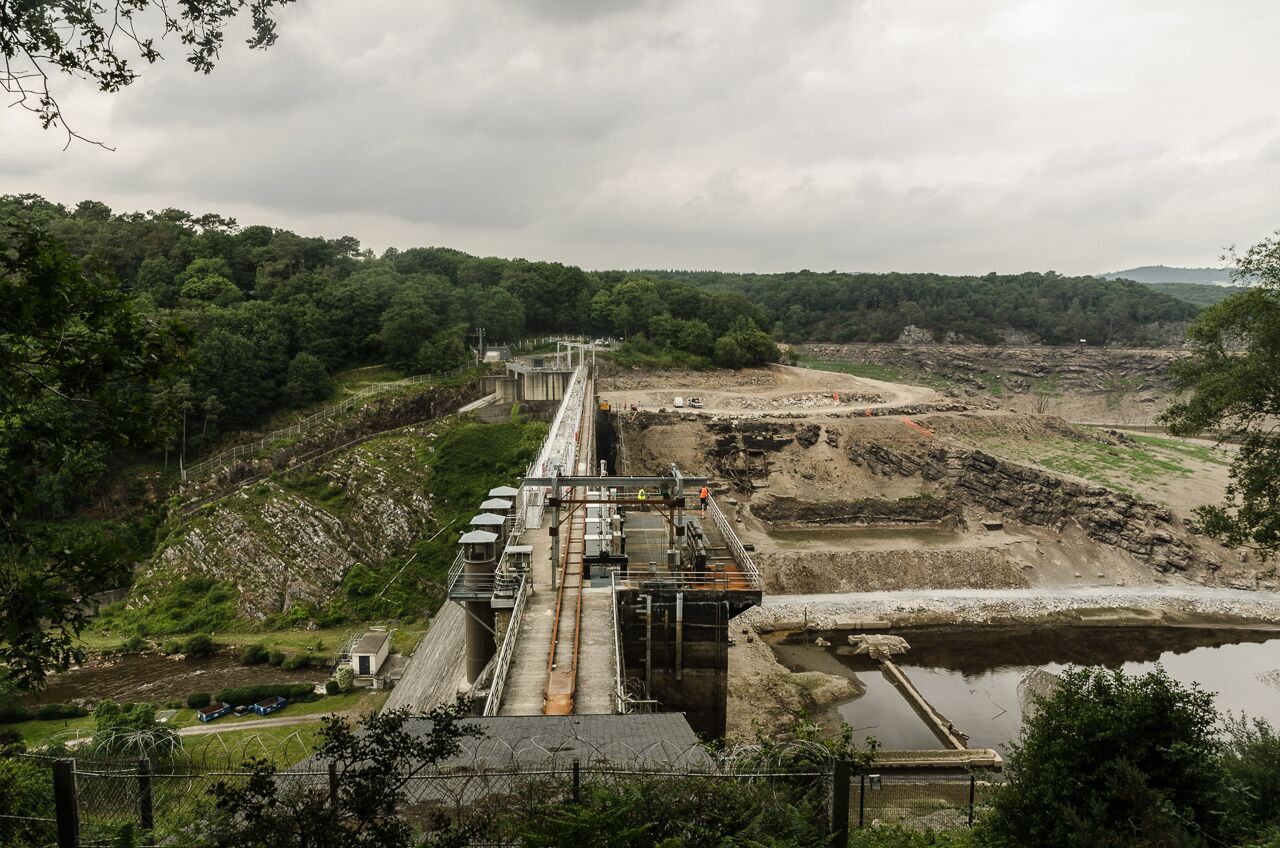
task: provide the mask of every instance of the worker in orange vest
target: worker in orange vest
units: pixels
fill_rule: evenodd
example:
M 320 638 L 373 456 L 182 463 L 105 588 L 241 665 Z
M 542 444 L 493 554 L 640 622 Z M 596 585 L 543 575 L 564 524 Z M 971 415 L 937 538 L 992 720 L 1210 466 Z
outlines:
M 705 485 L 700 488 L 699 496 L 702 515 L 705 517 L 708 499 L 709 497 L 709 488 Z

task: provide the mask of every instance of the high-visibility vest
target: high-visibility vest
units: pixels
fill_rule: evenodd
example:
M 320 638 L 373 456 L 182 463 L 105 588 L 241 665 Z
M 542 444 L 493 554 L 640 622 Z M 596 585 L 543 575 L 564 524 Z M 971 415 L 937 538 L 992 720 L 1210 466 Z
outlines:
M 637 494 L 637 499 L 641 501 L 645 501 L 647 496 L 645 488 L 641 488 Z
M 700 499 L 705 499 L 709 497 L 709 492 L 708 488 L 704 486 L 700 490 L 699 495 Z

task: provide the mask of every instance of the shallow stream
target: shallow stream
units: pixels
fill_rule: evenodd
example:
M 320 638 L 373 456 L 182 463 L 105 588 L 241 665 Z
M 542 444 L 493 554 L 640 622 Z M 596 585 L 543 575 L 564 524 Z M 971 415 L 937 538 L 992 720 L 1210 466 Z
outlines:
M 1034 668 L 1057 673 L 1069 664 L 1119 667 L 1130 673 L 1148 672 L 1159 662 L 1174 679 L 1216 693 L 1219 712 L 1246 713 L 1280 726 L 1280 630 L 1185 627 L 1084 626 L 1028 627 L 994 626 L 978 628 L 940 627 L 898 629 L 888 632 L 905 637 L 912 649 L 895 659 L 927 700 L 969 737 L 969 747 L 1007 751 L 1007 744 L 1017 738 L 1023 722 L 1017 684 Z M 807 639 L 799 633 L 776 641 L 773 646 L 779 660 L 791 670 L 816 670 L 846 676 L 854 675 L 867 689 L 862 697 L 838 705 L 827 718 L 834 724 L 843 719 L 855 728 L 855 739 L 873 735 L 884 748 L 936 748 L 938 741 L 868 657 L 852 655 L 845 632 L 809 633 Z M 822 648 L 811 643 L 820 634 L 833 644 Z

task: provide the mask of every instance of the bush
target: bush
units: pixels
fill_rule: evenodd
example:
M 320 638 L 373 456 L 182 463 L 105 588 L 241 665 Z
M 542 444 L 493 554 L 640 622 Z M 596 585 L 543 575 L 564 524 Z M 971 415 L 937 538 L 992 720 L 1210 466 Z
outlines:
M 177 710 L 182 708 L 184 704 L 183 700 L 179 699 L 172 699 L 164 703 L 164 708 L 166 709 Z
M 269 651 L 262 642 L 243 646 L 239 650 L 238 655 L 238 659 L 241 664 L 248 665 L 259 665 L 267 662 L 269 657 Z
M 182 652 L 182 644 L 177 640 L 169 640 L 164 643 L 163 650 L 164 654 L 171 656 Z
M 1016 846 L 1134 845 L 1197 845 L 1194 832 L 1217 825 L 1216 713 L 1212 696 L 1194 687 L 1183 687 L 1160 669 L 1138 677 L 1100 668 L 1064 670 L 1055 694 L 1038 702 L 1038 711 L 1024 726 L 1019 742 L 1013 745 L 1006 766 L 1007 781 L 980 826 L 979 842 L 1000 848 Z M 1134 843 L 1134 833 L 1141 833 L 1146 841 Z
M 249 705 L 273 696 L 280 696 L 292 701 L 309 701 L 315 698 L 313 685 L 305 683 L 295 684 L 260 684 L 248 686 L 226 688 L 217 692 L 214 699 L 236 706 Z
M 279 650 L 271 650 L 268 656 L 268 664 L 272 666 L 280 666 L 284 663 L 285 656 L 283 652 Z
M 336 670 L 335 679 L 341 692 L 347 693 L 352 690 L 354 682 L 354 670 L 350 665 L 344 664 Z
M 341 691 L 337 679 L 331 678 L 325 682 L 324 686 L 326 694 L 330 696 L 338 695 Z
M 281 665 L 284 670 L 292 671 L 313 668 L 325 668 L 329 663 L 329 658 L 318 654 L 299 652 L 288 656 Z
M 138 635 L 133 635 L 124 643 L 123 650 L 124 653 L 130 653 L 134 654 L 143 652 L 147 649 L 148 645 L 145 639 Z
M 90 712 L 84 707 L 74 704 L 51 703 L 42 705 L 36 709 L 35 717 L 41 720 L 66 719 L 87 716 Z
M 185 653 L 188 658 L 201 658 L 209 656 L 214 652 L 214 644 L 212 638 L 207 634 L 195 634 L 187 639 L 185 645 Z
M 209 706 L 212 700 L 210 694 L 206 692 L 191 692 L 186 699 L 186 706 L 193 709 L 200 709 Z

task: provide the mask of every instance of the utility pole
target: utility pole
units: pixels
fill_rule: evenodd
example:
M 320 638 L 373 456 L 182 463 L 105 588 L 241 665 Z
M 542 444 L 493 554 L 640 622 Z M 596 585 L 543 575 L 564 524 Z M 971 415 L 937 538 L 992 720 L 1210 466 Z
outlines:
M 485 352 L 484 343 L 485 329 L 482 327 L 477 327 L 478 345 L 477 349 L 476 364 L 478 368 L 483 362 Z

